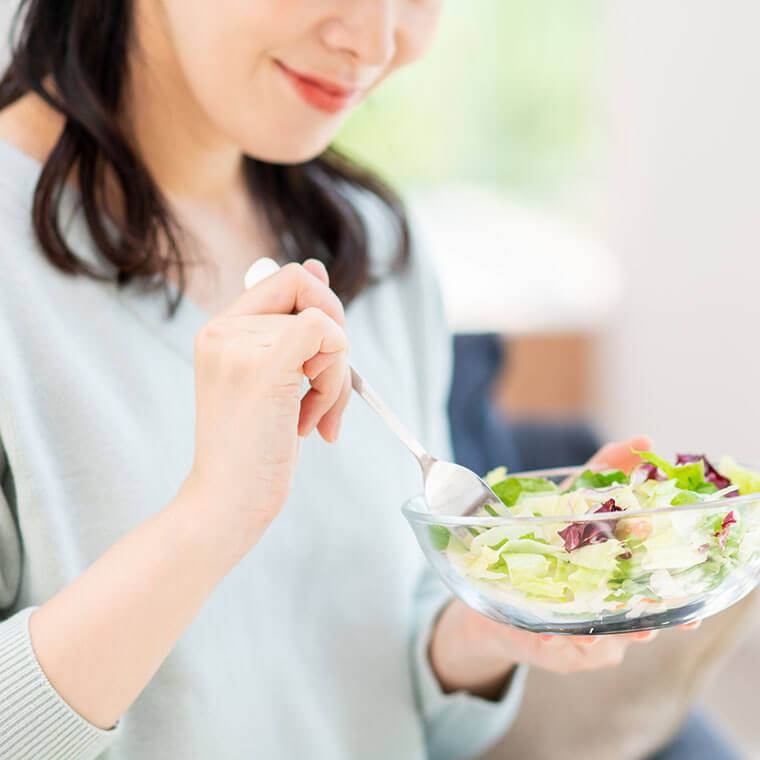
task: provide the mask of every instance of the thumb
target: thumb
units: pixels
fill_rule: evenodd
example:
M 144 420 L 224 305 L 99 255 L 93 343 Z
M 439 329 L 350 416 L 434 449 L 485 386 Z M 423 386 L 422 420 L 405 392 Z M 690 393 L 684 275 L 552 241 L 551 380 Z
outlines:
M 632 438 L 627 442 L 630 447 L 640 451 L 652 451 L 655 447 L 654 441 L 651 437 L 644 435 L 640 435 Z

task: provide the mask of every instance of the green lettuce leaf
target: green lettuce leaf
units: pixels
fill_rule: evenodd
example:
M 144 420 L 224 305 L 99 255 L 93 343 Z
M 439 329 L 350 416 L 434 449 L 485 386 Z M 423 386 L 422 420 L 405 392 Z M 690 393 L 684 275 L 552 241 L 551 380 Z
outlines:
M 721 475 L 729 479 L 733 485 L 738 486 L 740 495 L 760 492 L 760 473 L 749 470 L 741 466 L 728 456 L 723 456 L 718 469 Z
M 702 501 L 701 497 L 697 493 L 686 491 L 681 491 L 670 502 L 671 505 L 680 505 L 698 503 Z
M 675 465 L 652 452 L 635 451 L 632 447 L 631 452 L 639 455 L 642 459 L 660 468 L 669 479 L 675 479 L 677 487 L 685 490 L 703 493 L 711 493 L 718 489 L 714 485 L 705 481 L 705 470 L 703 461 L 699 461 L 681 465 Z
M 573 481 L 567 492 L 578 490 L 580 488 L 605 488 L 615 483 L 626 484 L 630 483 L 628 477 L 623 471 L 617 470 L 593 473 L 590 469 L 587 469 L 573 480 Z
M 549 480 L 542 478 L 510 477 L 492 485 L 491 487 L 494 492 L 506 506 L 511 507 L 515 505 L 521 496 L 526 493 L 557 492 L 558 488 L 556 484 Z

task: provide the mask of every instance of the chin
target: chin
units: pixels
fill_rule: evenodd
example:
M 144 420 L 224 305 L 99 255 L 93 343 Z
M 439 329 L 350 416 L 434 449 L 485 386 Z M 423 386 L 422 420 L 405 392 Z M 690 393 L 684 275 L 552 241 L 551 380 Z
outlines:
M 263 162 L 288 165 L 295 165 L 305 163 L 316 158 L 324 152 L 330 145 L 336 134 L 332 132 L 328 135 L 295 136 L 291 134 L 289 140 L 275 139 L 264 150 L 260 143 L 243 145 L 243 150 L 245 154 Z

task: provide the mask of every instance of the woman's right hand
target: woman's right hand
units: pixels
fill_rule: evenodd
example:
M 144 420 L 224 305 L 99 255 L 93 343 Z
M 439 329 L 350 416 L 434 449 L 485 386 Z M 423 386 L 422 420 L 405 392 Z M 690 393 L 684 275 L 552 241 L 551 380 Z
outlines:
M 181 489 L 216 525 L 223 523 L 240 543 L 237 548 L 244 554 L 254 545 L 278 513 L 288 496 L 299 450 L 299 436 L 306 436 L 316 427 L 326 441 L 336 441 L 343 412 L 350 397 L 351 387 L 347 358 L 348 346 L 342 303 L 330 288 L 327 272 L 322 264 L 311 259 L 303 265 L 289 264 L 251 288 L 200 329 L 195 338 L 196 433 L 193 465 Z M 302 399 L 304 377 L 308 378 L 311 387 Z

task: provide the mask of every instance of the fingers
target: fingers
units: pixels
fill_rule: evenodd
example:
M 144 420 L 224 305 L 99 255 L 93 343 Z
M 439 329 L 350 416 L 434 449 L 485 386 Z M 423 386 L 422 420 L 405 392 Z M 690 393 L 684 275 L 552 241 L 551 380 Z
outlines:
M 604 445 L 587 461 L 586 465 L 597 465 L 622 470 L 627 473 L 635 466 L 641 462 L 641 458 L 630 450 L 644 451 L 653 449 L 653 440 L 647 436 L 636 436 L 624 442 L 611 442 Z M 563 491 L 569 488 L 575 476 L 571 475 L 559 483 L 559 490 Z
M 286 357 L 298 363 L 311 383 L 311 388 L 301 401 L 298 428 L 299 436 L 305 437 L 317 426 L 325 440 L 337 441 L 341 417 L 350 397 L 351 387 L 345 355 L 348 351 L 348 342 L 344 331 L 340 337 L 328 323 L 332 320 L 336 327 L 345 328 L 345 318 L 341 302 L 329 288 L 329 275 L 324 264 L 316 259 L 308 259 L 301 265 L 291 264 L 258 281 L 253 277 L 245 294 L 238 299 L 219 316 L 226 317 L 260 314 L 298 314 L 299 329 L 295 334 L 288 336 Z
M 310 307 L 290 318 L 297 321 L 297 328 L 282 336 L 280 348 L 281 357 L 291 366 L 301 368 L 319 354 L 335 354 L 340 353 L 347 354 L 348 346 L 348 340 L 345 331 L 331 318 L 317 307 Z
M 605 637 L 605 639 L 590 647 L 586 648 L 585 653 L 587 668 L 592 670 L 620 665 L 624 658 L 628 643 L 617 637 Z
M 647 436 L 636 436 L 623 442 L 611 442 L 606 444 L 589 459 L 588 464 L 598 464 L 621 469 L 626 472 L 641 462 L 640 457 L 631 450 L 644 451 L 653 449 L 653 440 Z
M 585 635 L 536 634 L 521 632 L 511 632 L 507 643 L 512 657 L 518 652 L 517 656 L 519 660 L 546 670 L 558 673 L 571 673 L 615 666 L 622 662 L 628 647 L 636 643 L 643 643 L 651 641 L 658 635 L 658 631 L 641 631 L 623 634 Z
M 234 320 L 215 322 L 218 331 L 227 336 L 222 342 L 228 347 L 235 346 L 234 351 L 239 357 L 238 365 L 243 376 L 248 375 L 256 366 L 260 371 L 280 373 L 284 367 L 289 376 L 297 378 L 306 375 L 312 387 L 300 401 L 298 433 L 302 436 L 308 435 L 329 412 L 323 432 L 327 440 L 333 440 L 338 431 L 341 415 L 348 401 L 350 390 L 347 356 L 348 340 L 344 330 L 322 311 L 313 306 L 296 315 L 268 315 L 239 317 Z M 252 362 L 257 351 L 268 352 Z M 299 380 L 298 385 L 299 396 L 301 384 Z
M 622 662 L 628 643 L 622 636 L 604 636 L 551 636 L 549 641 L 542 643 L 533 664 L 551 671 L 564 674 L 591 670 L 618 665 Z
M 316 427 L 323 439 L 329 442 L 335 442 L 338 438 L 343 414 L 351 396 L 352 391 L 350 373 L 346 371 L 344 383 L 336 401 L 318 421 Z M 325 370 L 332 360 L 330 356 L 320 353 L 304 366 L 304 372 L 310 379 L 319 376 Z M 303 262 L 303 267 L 327 286 L 329 286 L 329 275 L 327 269 L 323 263 L 316 259 L 309 259 Z
M 630 449 L 634 448 L 637 450 L 649 450 L 653 445 L 652 439 L 647 436 L 635 436 L 625 441 L 619 442 L 610 442 L 606 444 L 595 454 L 591 457 L 590 462 L 596 462 L 605 461 L 609 457 L 618 457 L 622 454 L 630 454 Z
M 299 435 L 306 436 L 332 411 L 332 415 L 326 418 L 322 432 L 325 439 L 331 441 L 336 439 L 341 415 L 348 401 L 346 385 L 349 374 L 346 355 L 347 343 L 344 332 L 328 317 L 316 308 L 310 308 L 295 317 L 305 323 L 304 332 L 305 344 L 314 349 L 319 339 L 318 353 L 314 353 L 310 359 L 303 364 L 303 370 L 311 383 L 311 388 L 301 401 L 301 406 L 298 430 Z
M 587 636 L 580 635 L 576 636 L 573 636 L 572 639 L 574 643 L 586 646 L 592 645 L 598 642 L 600 638 L 599 636 L 595 636 L 589 635 Z
M 301 402 L 300 416 L 298 429 L 299 435 L 308 436 L 320 421 L 335 404 L 340 396 L 347 370 L 345 361 L 336 361 L 330 365 L 321 373 L 311 380 L 311 388 L 304 397 Z
M 333 353 L 318 353 L 303 364 L 303 374 L 310 380 L 314 379 L 322 373 L 329 366 L 336 360 Z
M 657 637 L 659 631 L 640 631 L 624 634 L 586 635 L 566 635 L 532 634 L 534 643 L 529 659 L 530 663 L 547 670 L 559 673 L 570 673 L 616 666 L 623 661 L 627 648 L 632 644 L 649 642 Z
M 321 419 L 317 426 L 320 433 L 325 440 L 331 442 L 335 442 L 338 438 L 343 413 L 351 397 L 352 389 L 350 371 L 346 370 L 344 385 L 336 402 Z
M 585 646 L 592 645 L 602 640 L 609 641 L 615 640 L 622 642 L 634 642 L 649 641 L 657 637 L 658 631 L 654 630 L 639 631 L 621 634 L 608 634 L 604 636 L 573 636 L 573 640 L 580 644 Z
M 538 638 L 543 642 L 551 644 L 558 644 L 564 642 L 569 642 L 580 647 L 585 648 L 592 647 L 602 641 L 635 642 L 652 641 L 657 635 L 659 631 L 651 630 L 649 631 L 640 631 L 624 634 L 607 634 L 603 636 L 585 635 L 573 635 L 567 636 L 561 635 L 541 634 L 537 634 Z M 679 627 L 690 627 L 698 624 L 698 623 Z
M 628 447 L 641 451 L 648 451 L 654 449 L 654 442 L 651 437 L 644 435 L 640 435 L 632 438 L 627 441 Z
M 330 290 L 326 281 L 327 273 L 321 271 L 322 264 L 310 259 L 308 267 L 297 264 L 289 264 L 245 291 L 226 309 L 220 313 L 218 317 L 228 317 L 259 314 L 289 314 L 295 311 L 301 312 L 311 307 L 319 309 L 329 316 L 341 327 L 345 327 L 345 318 L 342 304 L 336 294 Z
M 658 631 L 653 630 L 649 631 L 645 631 L 633 633 L 628 635 L 630 639 L 636 642 L 645 642 L 653 640 L 657 635 Z

